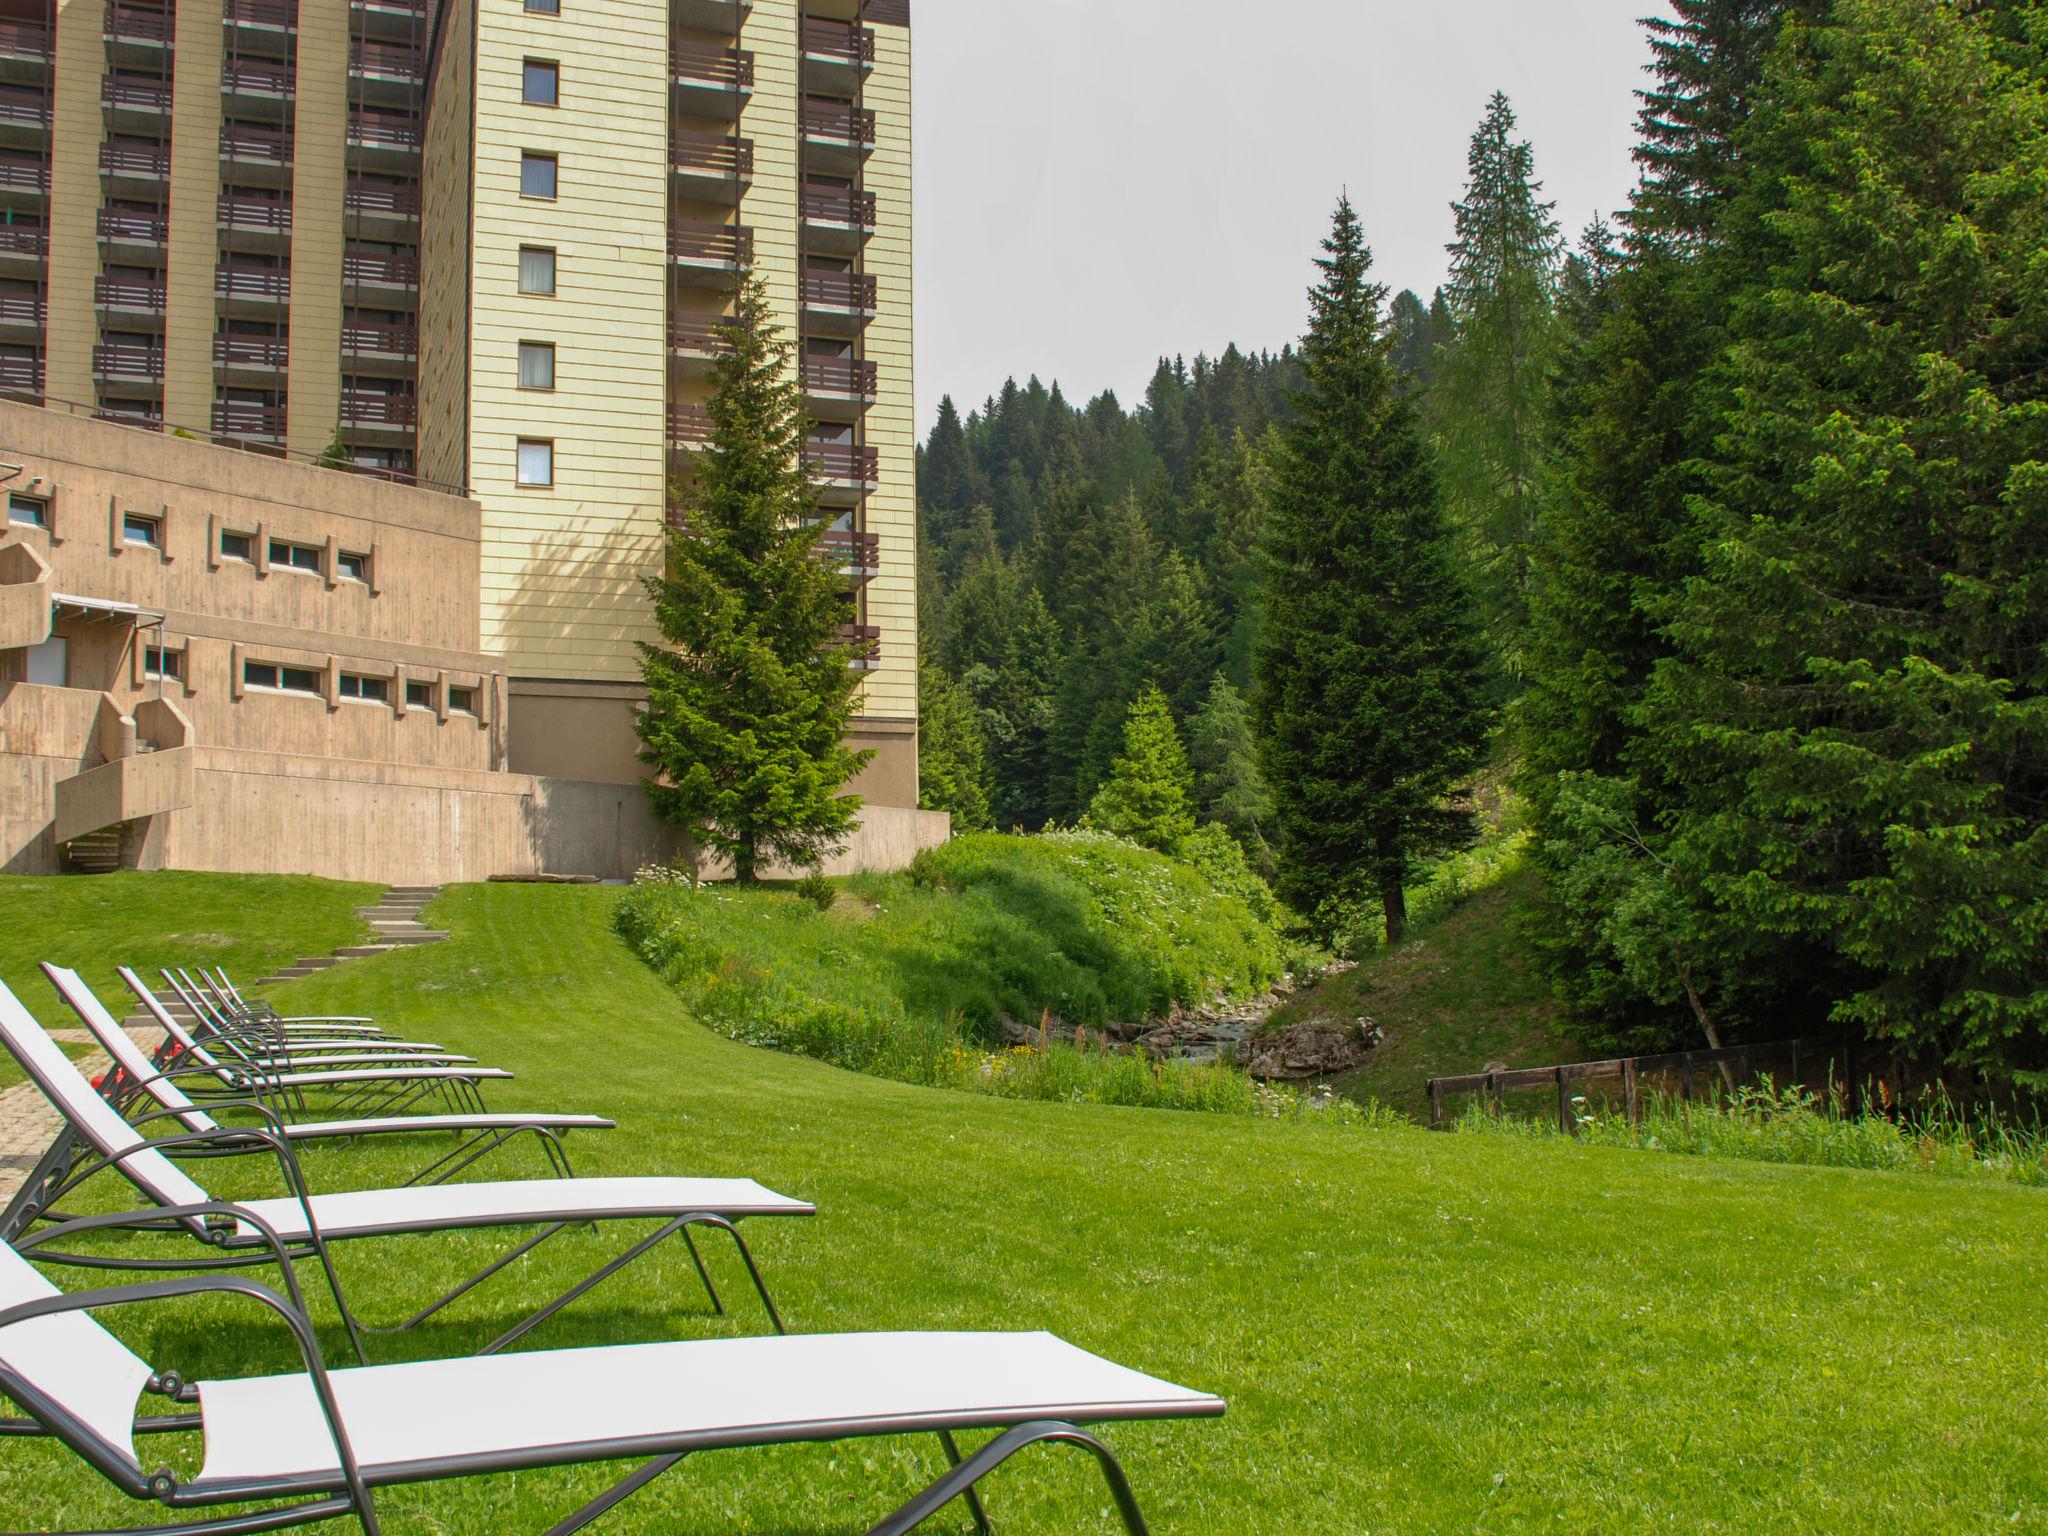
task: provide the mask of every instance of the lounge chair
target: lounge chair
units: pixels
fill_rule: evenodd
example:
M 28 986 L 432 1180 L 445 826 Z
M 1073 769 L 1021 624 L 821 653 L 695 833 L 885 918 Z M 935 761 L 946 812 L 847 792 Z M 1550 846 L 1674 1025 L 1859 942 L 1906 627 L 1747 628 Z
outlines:
M 437 1097 L 456 1113 L 488 1113 L 479 1087 L 484 1081 L 509 1080 L 514 1074 L 496 1068 L 410 1063 L 349 1068 L 311 1068 L 295 1064 L 291 1069 L 258 1065 L 239 1052 L 238 1042 L 218 1034 L 207 1036 L 222 1052 L 217 1054 L 174 1015 L 131 969 L 117 966 L 117 972 L 156 1023 L 166 1031 L 166 1044 L 154 1055 L 159 1066 L 195 1064 L 213 1074 L 221 1084 L 220 1092 L 236 1099 L 259 1098 L 286 1120 L 307 1115 L 306 1092 L 323 1091 L 338 1095 L 325 1119 L 372 1109 L 390 1116 Z
M 203 1039 L 231 1042 L 250 1056 L 296 1056 L 327 1052 L 356 1052 L 447 1057 L 447 1051 L 437 1043 L 392 1040 L 382 1035 L 337 1034 L 323 1026 L 298 1023 L 287 1029 L 280 1020 L 253 1017 L 238 1017 L 228 1014 L 188 983 L 180 983 L 167 968 L 161 972 L 193 1018 L 193 1033 Z
M 815 1208 L 746 1179 L 650 1177 L 558 1178 L 313 1193 L 288 1139 L 267 1129 L 238 1128 L 148 1139 L 101 1097 L 7 987 L 0 982 L 0 1040 L 63 1118 L 66 1127 L 0 1216 L 0 1236 L 42 1260 L 104 1269 L 197 1269 L 318 1260 L 360 1359 L 367 1360 L 362 1336 L 410 1330 L 571 1226 L 628 1221 L 657 1222 L 655 1229 L 491 1342 L 483 1353 L 500 1350 L 673 1235 L 681 1238 L 716 1311 L 724 1309 L 689 1231 L 693 1226 L 721 1230 L 731 1237 L 775 1329 L 783 1332 L 779 1314 L 737 1224 L 749 1216 L 812 1216 Z M 402 1322 L 377 1327 L 351 1312 L 329 1249 L 342 1240 L 536 1226 L 541 1229 Z M 225 1156 L 263 1150 L 276 1158 L 287 1194 L 280 1198 L 237 1202 L 233 1218 L 219 1218 L 220 1204 L 166 1154 L 202 1148 Z M 108 1227 L 142 1229 L 190 1237 L 203 1251 L 170 1258 L 144 1258 L 64 1251 L 47 1245 Z M 91 1178 L 108 1170 L 126 1179 L 155 1209 L 69 1218 L 58 1205 Z
M 223 967 L 215 967 L 210 973 L 205 967 L 195 967 L 198 979 L 224 1012 L 230 1015 L 262 1019 L 290 1028 L 317 1027 L 354 1033 L 381 1034 L 372 1017 L 352 1015 L 282 1016 L 270 1002 L 264 999 L 247 999 L 240 993 Z
M 561 1137 L 575 1130 L 614 1130 L 614 1121 L 597 1116 L 517 1113 L 381 1117 L 294 1123 L 282 1122 L 269 1107 L 256 1100 L 236 1102 L 212 1100 L 212 1109 L 240 1108 L 253 1112 L 290 1143 L 350 1141 L 369 1137 L 455 1135 L 459 1145 L 405 1180 L 406 1184 L 443 1182 L 506 1144 L 528 1135 L 540 1142 L 552 1168 L 561 1176 L 574 1176 Z M 140 1049 L 75 972 L 44 961 L 42 969 L 59 994 L 109 1055 L 116 1069 L 101 1082 L 101 1094 L 120 1111 L 135 1104 L 166 1111 L 187 1131 L 202 1133 L 229 1130 L 181 1089 L 176 1079 L 193 1074 L 215 1082 L 215 1075 L 204 1067 L 162 1070 Z
M 0 1245 L 0 1388 L 32 1417 L 31 1430 L 59 1439 L 129 1497 L 188 1514 L 172 1530 L 190 1536 L 272 1530 L 350 1517 L 378 1536 L 377 1491 L 386 1487 L 614 1460 L 639 1464 L 549 1531 L 560 1536 L 582 1529 L 697 1452 L 936 1431 L 951 1467 L 870 1529 L 869 1536 L 904 1536 L 959 1498 L 987 1530 L 976 1485 L 1026 1446 L 1064 1442 L 1094 1454 L 1129 1536 L 1145 1536 L 1146 1526 L 1127 1477 L 1107 1446 L 1082 1425 L 1222 1415 L 1223 1401 L 1121 1367 L 1045 1333 L 895 1333 L 768 1337 L 622 1345 L 328 1370 L 305 1310 L 292 1298 L 238 1277 L 212 1275 L 64 1295 L 6 1245 Z M 180 1379 L 139 1358 L 90 1314 L 201 1294 L 238 1297 L 268 1309 L 292 1335 L 305 1369 L 289 1374 L 200 1382 L 165 1405 L 199 1410 L 138 1419 L 145 1397 Z M 203 1430 L 203 1467 L 187 1481 L 137 1453 L 138 1431 Z M 960 1461 L 955 1433 L 997 1430 L 989 1444 Z M 269 1506 L 252 1513 L 206 1517 L 206 1508 L 223 1504 Z

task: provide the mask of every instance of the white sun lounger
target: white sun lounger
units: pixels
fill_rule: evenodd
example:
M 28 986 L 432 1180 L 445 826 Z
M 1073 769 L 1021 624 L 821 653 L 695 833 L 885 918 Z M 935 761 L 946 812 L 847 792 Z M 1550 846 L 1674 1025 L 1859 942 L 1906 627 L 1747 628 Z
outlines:
M 366 1036 L 313 1027 L 281 1028 L 281 1021 L 256 1016 L 238 1017 L 223 1010 L 193 987 L 175 979 L 167 969 L 160 971 L 196 1022 L 191 1031 L 196 1037 L 229 1045 L 251 1060 L 293 1060 L 323 1052 L 357 1052 L 377 1055 L 404 1054 L 447 1061 L 470 1062 L 473 1058 L 451 1055 L 438 1043 L 392 1040 L 380 1034 Z M 161 1008 L 161 998 L 151 998 Z
M 719 1449 L 937 1432 L 953 1465 L 871 1529 L 868 1536 L 904 1536 L 959 1498 L 986 1530 L 977 1483 L 1020 1450 L 1043 1442 L 1076 1445 L 1095 1455 L 1129 1536 L 1145 1536 L 1146 1526 L 1126 1476 L 1107 1446 L 1082 1425 L 1222 1415 L 1224 1402 L 1117 1365 L 1045 1333 L 885 1333 L 721 1339 L 546 1351 L 328 1371 L 301 1305 L 262 1286 L 219 1274 L 64 1295 L 7 1246 L 0 1244 L 0 1388 L 32 1417 L 25 1429 L 59 1439 L 130 1497 L 184 1513 L 182 1536 L 267 1530 L 351 1517 L 378 1536 L 377 1490 L 401 1485 L 621 1459 L 640 1464 L 549 1531 L 562 1536 L 584 1528 L 693 1454 Z M 165 1406 L 198 1405 L 198 1412 L 138 1418 L 146 1399 L 177 1379 L 140 1359 L 90 1314 L 211 1292 L 264 1306 L 290 1330 L 305 1367 L 300 1373 L 198 1383 Z M 204 1464 L 188 1481 L 137 1452 L 137 1432 L 203 1429 Z M 954 1433 L 996 1430 L 990 1443 L 961 1462 Z M 267 1504 L 254 1515 L 206 1517 L 207 1506 Z
M 246 999 L 234 984 L 225 969 L 217 966 L 210 972 L 204 967 L 194 968 L 209 992 L 227 1014 L 259 1017 L 288 1028 L 326 1026 L 357 1032 L 379 1033 L 374 1020 L 368 1016 L 340 1015 L 283 1016 L 266 999 Z
M 189 1060 L 217 1076 L 224 1092 L 238 1098 L 259 1097 L 285 1118 L 302 1118 L 306 1112 L 305 1092 L 312 1089 L 338 1093 L 332 1118 L 359 1110 L 399 1111 L 436 1096 L 458 1113 L 486 1113 L 479 1083 L 490 1080 L 508 1080 L 514 1075 L 503 1070 L 472 1066 L 439 1066 L 425 1063 L 347 1068 L 267 1068 L 237 1056 L 217 1055 L 172 1014 L 132 969 L 122 966 L 117 972 L 155 1022 L 166 1031 L 168 1047 L 174 1047 L 180 1063 Z M 167 1049 L 156 1056 L 159 1066 L 168 1064 L 172 1052 Z M 214 1037 L 225 1054 L 229 1042 Z
M 282 1122 L 259 1100 L 235 1105 L 255 1112 L 290 1143 L 344 1141 L 367 1137 L 455 1135 L 459 1145 L 406 1180 L 407 1184 L 442 1182 L 508 1142 L 529 1135 L 538 1140 L 557 1174 L 574 1175 L 561 1136 L 576 1130 L 614 1130 L 615 1122 L 599 1116 L 520 1113 L 394 1116 L 293 1123 Z M 175 1079 L 192 1073 L 217 1081 L 207 1068 L 161 1070 L 113 1018 L 76 972 L 44 962 L 41 967 L 60 995 L 112 1059 L 117 1070 L 102 1081 L 101 1092 L 118 1110 L 139 1102 L 163 1110 L 187 1131 L 204 1133 L 230 1130 L 187 1095 Z M 227 1108 L 232 1101 L 214 1100 L 213 1108 Z
M 537 1179 L 314 1194 L 284 1136 L 248 1128 L 147 1139 L 100 1096 L 4 983 L 0 983 L 0 1040 L 63 1118 L 67 1127 L 0 1217 L 0 1237 L 48 1261 L 111 1269 L 194 1269 L 318 1259 L 360 1358 L 363 1334 L 409 1330 L 569 1227 L 624 1221 L 658 1223 L 654 1230 L 486 1346 L 484 1354 L 499 1350 L 673 1235 L 681 1237 L 716 1310 L 724 1310 L 689 1232 L 693 1225 L 722 1230 L 734 1243 L 778 1333 L 782 1322 L 737 1224 L 746 1217 L 815 1215 L 815 1207 L 741 1178 L 622 1177 Z M 443 1231 L 533 1226 L 541 1229 L 401 1323 L 381 1327 L 361 1322 L 350 1309 L 329 1251 L 332 1242 Z M 256 1147 L 275 1155 L 287 1193 L 283 1198 L 236 1202 L 231 1220 L 219 1215 L 224 1207 L 166 1154 L 189 1147 L 244 1154 Z M 46 1244 L 95 1229 L 123 1227 L 182 1233 L 207 1251 L 174 1258 L 140 1259 L 60 1251 Z M 117 1172 L 156 1209 L 67 1219 L 57 1203 L 105 1170 Z

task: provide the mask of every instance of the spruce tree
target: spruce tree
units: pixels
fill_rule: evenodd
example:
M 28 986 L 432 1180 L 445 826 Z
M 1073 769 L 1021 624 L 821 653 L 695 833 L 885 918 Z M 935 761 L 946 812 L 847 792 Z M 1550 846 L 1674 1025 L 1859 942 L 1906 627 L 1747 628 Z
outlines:
M 858 703 L 857 650 L 842 637 L 856 610 L 848 584 L 816 551 L 825 528 L 815 487 L 802 456 L 806 420 L 803 394 L 790 369 L 790 348 L 774 323 L 764 284 L 749 277 L 737 292 L 734 319 L 718 329 L 728 349 L 712 372 L 711 439 L 692 477 L 679 479 L 672 492 L 678 515 L 664 575 L 646 580 L 663 644 L 638 644 L 648 700 L 636 719 L 641 761 L 656 771 L 645 787 L 657 816 L 689 831 L 696 848 L 728 858 L 739 881 L 752 882 L 771 859 L 808 867 L 845 847 L 862 803 L 843 788 L 873 754 L 849 749 L 845 737 Z
M 1437 375 L 1439 349 L 1444 339 L 1436 329 L 1436 314 L 1411 290 L 1403 289 L 1393 300 L 1388 312 L 1388 325 L 1394 340 L 1392 357 L 1408 388 L 1427 399 Z
M 1273 797 L 1260 766 L 1250 707 L 1245 699 L 1222 673 L 1216 674 L 1201 708 L 1190 719 L 1187 732 L 1189 754 L 1194 776 L 1197 812 L 1201 820 L 1223 825 L 1244 850 L 1252 865 L 1266 876 L 1272 873 L 1272 853 L 1265 833 L 1274 811 Z
M 1192 774 L 1166 699 L 1157 688 L 1147 686 L 1130 705 L 1122 734 L 1122 745 L 1107 777 L 1090 802 L 1085 824 L 1171 854 L 1195 828 Z
M 920 808 L 951 813 L 955 831 L 985 830 L 991 825 L 988 754 L 974 699 L 961 683 L 929 663 L 920 669 L 919 716 Z
M 1509 678 L 1520 676 L 1531 565 L 1542 536 L 1543 464 L 1558 336 L 1554 312 L 1560 250 L 1552 204 L 1541 201 L 1532 147 L 1516 136 L 1516 119 L 1506 96 L 1496 93 L 1470 143 L 1468 186 L 1454 209 L 1457 225 L 1446 297 L 1453 327 L 1431 398 L 1447 512 L 1461 535 L 1485 622 Z
M 1412 405 L 1402 392 L 1379 313 L 1386 291 L 1369 280 L 1371 257 L 1348 197 L 1337 208 L 1301 354 L 1306 386 L 1292 401 L 1294 416 L 1276 432 L 1267 515 L 1256 713 L 1268 779 L 1276 796 L 1280 891 L 1299 911 L 1328 914 L 1333 899 L 1377 897 L 1390 941 L 1399 942 L 1405 927 L 1404 886 L 1416 862 L 1468 839 L 1471 820 L 1448 797 L 1480 760 L 1488 726 L 1484 656 Z
M 1139 660 L 1139 671 L 1165 695 L 1177 721 L 1186 721 L 1199 706 L 1221 656 L 1212 621 L 1213 608 L 1202 591 L 1197 570 L 1176 551 L 1169 551 L 1160 563 L 1156 595 L 1148 609 L 1144 623 L 1146 646 Z
M 1054 813 L 1052 795 L 1053 768 L 1050 747 L 1065 656 L 1060 627 L 1036 587 L 1026 590 L 1009 630 L 1010 645 L 998 670 L 972 678 L 983 717 L 984 733 L 994 750 L 995 812 L 1000 826 L 1039 830 Z

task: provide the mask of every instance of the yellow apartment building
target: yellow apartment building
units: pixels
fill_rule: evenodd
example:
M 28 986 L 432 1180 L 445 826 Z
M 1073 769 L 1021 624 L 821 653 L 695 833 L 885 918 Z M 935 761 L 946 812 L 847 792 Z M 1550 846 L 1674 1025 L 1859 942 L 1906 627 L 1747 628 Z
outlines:
M 46 867 L 65 854 L 52 794 L 64 764 L 150 738 L 132 707 L 170 678 L 176 735 L 232 779 L 235 753 L 283 756 L 305 782 L 379 781 L 338 799 L 413 838 L 468 792 L 557 803 L 547 838 L 494 830 L 473 853 L 425 862 L 389 836 L 337 837 L 318 871 L 456 878 L 578 862 L 567 828 L 611 821 L 610 846 L 570 872 L 616 873 L 663 842 L 633 806 L 637 641 L 654 637 L 642 579 L 659 568 L 674 484 L 704 447 L 707 377 L 738 272 L 764 276 L 810 403 L 809 456 L 831 523 L 824 547 L 854 586 L 867 659 L 856 739 L 876 756 L 855 786 L 871 808 L 851 865 L 898 863 L 944 827 L 918 812 L 908 0 L 0 0 L 0 398 L 0 496 L 0 599 L 21 647 L 0 627 L 0 775 L 16 764 L 0 868 Z M 200 815 L 128 818 L 124 862 L 271 868 L 271 855 L 209 853 L 197 828 L 233 816 L 225 788 Z M 277 684 L 290 659 L 336 718 L 318 723 Z M 37 689 L 87 693 L 93 708 L 60 706 Z M 122 532 L 130 517 L 162 538 L 155 546 Z M 382 704 L 393 726 L 344 707 Z

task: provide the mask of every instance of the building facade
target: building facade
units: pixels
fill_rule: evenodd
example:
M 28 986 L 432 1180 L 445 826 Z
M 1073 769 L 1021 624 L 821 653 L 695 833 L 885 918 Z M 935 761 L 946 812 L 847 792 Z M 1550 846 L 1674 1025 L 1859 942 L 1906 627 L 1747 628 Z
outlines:
M 123 860 L 218 868 L 294 867 L 201 847 L 243 789 L 205 791 L 204 774 L 383 787 L 340 797 L 412 835 L 473 792 L 472 825 L 504 823 L 454 860 L 407 858 L 417 878 L 466 878 L 577 861 L 571 829 L 611 828 L 574 873 L 614 873 L 665 845 L 636 802 L 637 641 L 654 637 L 642 579 L 660 568 L 673 487 L 705 445 L 706 377 L 741 269 L 764 277 L 811 406 L 809 457 L 832 521 L 824 546 L 858 593 L 865 676 L 857 742 L 876 756 L 855 786 L 872 808 L 852 865 L 897 863 L 944 828 L 917 811 L 908 12 L 905 0 L 354 0 L 0 0 L 0 398 L 0 480 L 0 768 L 15 759 L 0 866 L 51 867 L 99 790 L 56 806 L 57 785 L 171 738 L 203 755 L 201 815 L 124 817 Z M 315 872 L 375 877 L 378 857 L 339 834 Z

